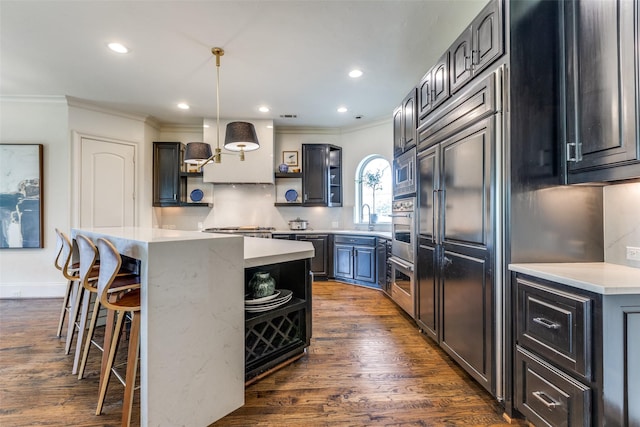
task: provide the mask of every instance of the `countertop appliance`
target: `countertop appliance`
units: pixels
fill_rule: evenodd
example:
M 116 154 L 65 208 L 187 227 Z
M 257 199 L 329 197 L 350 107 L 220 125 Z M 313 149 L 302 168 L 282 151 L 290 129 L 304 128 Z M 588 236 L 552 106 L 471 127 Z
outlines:
M 219 227 L 207 228 L 203 230 L 203 232 L 216 233 L 220 233 L 239 234 L 247 237 L 270 238 L 272 237 L 272 233 L 276 229 L 273 227 L 251 226 L 227 226 L 225 227 Z
M 288 221 L 288 223 L 290 230 L 306 230 L 308 226 L 308 221 L 306 220 L 300 219 L 299 217 L 295 219 Z
M 394 199 L 416 195 L 416 148 L 413 148 L 395 158 L 393 162 L 393 197 Z

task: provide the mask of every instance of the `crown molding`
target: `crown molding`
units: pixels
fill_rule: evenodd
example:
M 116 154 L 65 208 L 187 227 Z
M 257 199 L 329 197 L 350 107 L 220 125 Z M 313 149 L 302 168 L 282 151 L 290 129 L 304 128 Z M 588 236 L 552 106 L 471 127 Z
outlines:
M 354 132 L 363 130 L 384 125 L 392 124 L 394 118 L 388 117 L 377 119 L 366 123 L 340 128 L 342 134 Z
M 26 95 L 0 95 L 0 101 L 5 102 L 12 102 L 35 103 L 52 103 L 67 104 L 67 100 L 65 96 L 58 96 Z
M 114 109 L 106 107 L 81 99 L 69 96 L 66 97 L 69 106 L 111 115 L 137 121 L 145 122 L 149 119 L 149 115 L 127 113 Z

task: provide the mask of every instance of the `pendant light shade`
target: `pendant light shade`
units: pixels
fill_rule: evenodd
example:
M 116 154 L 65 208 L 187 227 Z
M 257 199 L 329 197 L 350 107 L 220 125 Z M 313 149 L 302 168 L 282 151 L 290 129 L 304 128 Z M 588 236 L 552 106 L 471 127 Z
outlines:
M 225 53 L 223 48 L 215 47 L 210 50 L 216 58 L 216 139 L 215 154 L 212 154 L 211 146 L 207 143 L 201 142 L 192 142 L 187 144 L 184 162 L 190 164 L 197 164 L 199 171 L 205 165 L 210 162 L 221 163 L 221 159 L 222 151 L 220 145 L 220 59 Z M 244 151 L 252 151 L 259 148 L 259 144 L 256 132 L 253 124 L 246 122 L 232 122 L 227 125 L 224 148 L 230 151 L 240 152 L 233 155 L 239 155 L 241 161 L 245 160 Z
M 252 151 L 259 148 L 259 143 L 254 125 L 251 123 L 237 121 L 239 122 L 232 122 L 227 124 L 224 148 L 231 151 Z
M 210 144 L 202 142 L 191 142 L 187 144 L 186 149 L 184 160 L 185 163 L 192 164 L 200 165 L 204 163 L 212 157 L 212 152 Z

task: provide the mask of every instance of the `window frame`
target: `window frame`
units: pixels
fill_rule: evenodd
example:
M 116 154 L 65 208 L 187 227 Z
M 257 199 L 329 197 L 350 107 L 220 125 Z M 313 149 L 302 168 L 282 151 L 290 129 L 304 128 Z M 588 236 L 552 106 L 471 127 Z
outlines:
M 364 203 L 363 198 L 363 192 L 364 186 L 362 180 L 363 173 L 366 171 L 368 165 L 375 160 L 383 160 L 386 162 L 391 174 L 392 164 L 388 159 L 382 155 L 378 154 L 371 154 L 363 158 L 358 165 L 355 172 L 355 193 L 354 216 L 353 220 L 355 225 L 368 225 L 368 219 L 366 222 L 363 218 L 363 211 L 362 207 Z M 386 220 L 380 221 L 380 216 L 376 224 L 391 224 L 391 217 L 382 216 Z M 388 183 L 390 187 L 392 184 L 391 179 Z

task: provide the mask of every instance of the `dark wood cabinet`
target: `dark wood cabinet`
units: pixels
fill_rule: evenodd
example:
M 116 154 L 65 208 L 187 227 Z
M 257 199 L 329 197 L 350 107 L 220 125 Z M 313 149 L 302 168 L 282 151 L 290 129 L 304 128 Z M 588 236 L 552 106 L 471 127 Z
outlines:
M 359 247 L 361 246 L 354 246 L 354 280 L 358 282 L 365 282 L 375 284 L 376 282 L 376 251 L 375 246 Z
M 327 279 L 329 276 L 329 236 L 325 234 L 319 235 L 298 234 L 294 238 L 299 241 L 307 241 L 312 243 L 315 251 L 315 255 L 311 261 L 311 269 L 315 279 Z
M 389 239 L 382 238 L 378 238 L 377 241 L 376 253 L 377 253 L 376 259 L 377 279 L 378 287 L 388 293 L 390 293 L 391 275 L 391 268 L 388 259 L 391 255 L 391 243 Z
M 592 401 L 601 391 L 602 370 L 600 362 L 596 363 L 592 357 L 602 350 L 594 347 L 598 329 L 596 325 L 601 302 L 599 296 L 578 290 L 570 290 L 563 286 L 535 278 L 518 275 L 515 279 L 514 312 L 514 402 L 515 408 L 534 424 L 567 425 L 599 425 L 594 409 L 598 407 L 597 401 Z
M 203 172 L 185 172 L 183 164 L 185 145 L 179 142 L 153 142 L 153 207 L 164 207 L 209 206 L 209 202 L 188 202 L 187 180 L 191 179 L 202 180 Z
M 342 206 L 342 155 L 340 147 L 328 144 L 302 144 L 302 161 L 303 165 L 302 178 L 303 195 L 302 202 L 302 206 L 316 206 L 337 207 Z
M 503 20 L 502 11 L 502 1 L 491 0 L 466 29 L 459 36 L 449 49 L 451 63 L 449 76 L 451 93 L 453 94 L 502 55 L 504 51 Z
M 153 206 L 179 206 L 181 202 L 181 198 L 186 189 L 181 187 L 181 181 L 180 177 L 181 169 L 180 164 L 184 154 L 184 145 L 179 142 L 154 142 L 153 163 Z
M 419 234 L 417 264 L 416 321 L 421 330 L 433 339 L 476 380 L 491 393 L 495 393 L 495 350 L 494 346 L 495 296 L 493 267 L 495 260 L 494 245 L 495 233 L 492 223 L 496 208 L 492 201 L 496 193 L 495 175 L 496 115 L 492 103 L 487 101 L 493 97 L 492 75 L 467 90 L 443 110 L 449 112 L 421 129 L 417 156 L 419 176 L 418 199 Z
M 416 145 L 417 112 L 416 103 L 416 87 L 412 89 L 403 100 L 400 106 L 394 110 L 393 119 L 394 156 L 398 156 Z
M 357 284 L 377 287 L 376 272 L 376 237 L 369 237 L 338 235 L 334 237 L 334 275 L 335 279 Z
M 624 0 L 599 0 L 563 2 L 565 53 L 566 145 L 568 183 L 577 183 L 617 180 L 640 177 L 640 141 L 638 134 L 638 7 L 636 2 Z
M 438 61 L 422 78 L 418 86 L 418 127 L 424 123 L 428 114 L 449 98 L 450 94 L 450 88 L 448 75 L 449 73 L 449 52 L 446 52 Z
M 600 294 L 520 273 L 512 273 L 513 334 L 512 346 L 514 389 L 514 407 L 531 422 L 537 425 L 617 425 L 640 426 L 640 411 L 638 404 L 640 373 L 636 363 L 640 358 L 637 330 L 640 325 L 640 294 Z

